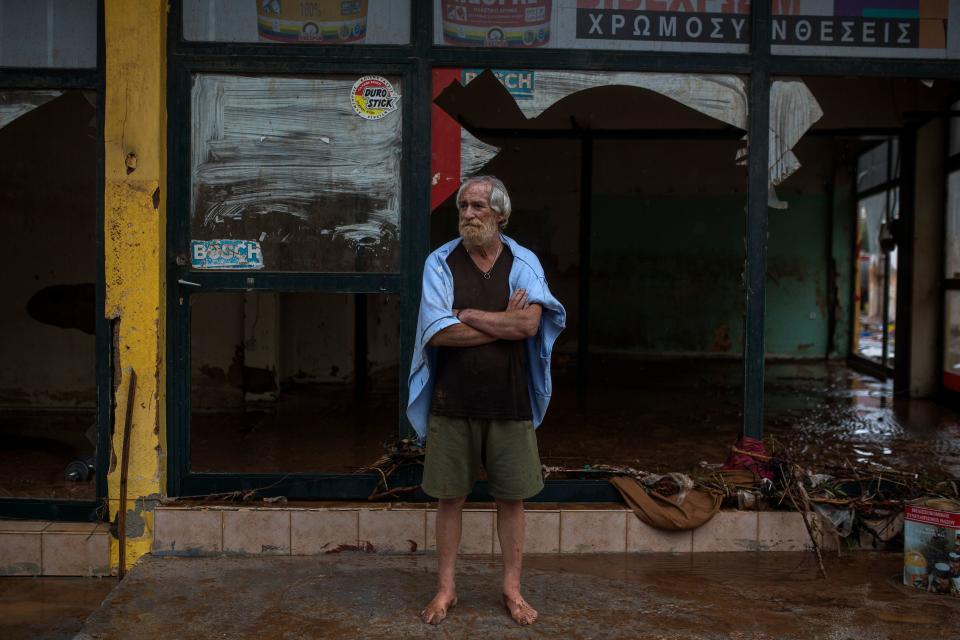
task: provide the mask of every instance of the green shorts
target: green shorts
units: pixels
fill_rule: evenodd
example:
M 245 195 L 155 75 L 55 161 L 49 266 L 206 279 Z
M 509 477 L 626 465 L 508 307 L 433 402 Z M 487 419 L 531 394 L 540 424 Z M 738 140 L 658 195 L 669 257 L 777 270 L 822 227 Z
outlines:
M 496 498 L 508 500 L 528 499 L 539 493 L 544 486 L 534 427 L 530 420 L 507 420 L 440 416 L 431 414 L 428 422 L 422 490 L 436 499 L 448 499 L 464 497 L 469 494 L 480 477 L 481 467 L 486 471 L 490 494 Z

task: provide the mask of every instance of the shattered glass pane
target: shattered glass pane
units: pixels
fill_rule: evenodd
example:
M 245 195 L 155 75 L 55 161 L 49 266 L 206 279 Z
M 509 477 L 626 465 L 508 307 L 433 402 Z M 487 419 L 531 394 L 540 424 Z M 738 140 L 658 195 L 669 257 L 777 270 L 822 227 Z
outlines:
M 55 68 L 91 68 L 97 66 L 97 0 L 0 0 L 0 67 Z
M 410 0 L 306 0 L 294 2 L 283 0 L 185 0 L 183 4 L 183 31 L 185 40 L 213 42 L 256 42 L 329 45 L 336 44 L 407 44 L 410 40 Z
M 63 91 L 53 90 L 42 90 L 40 91 L 7 91 L 0 93 L 0 130 L 20 117 L 62 95 Z
M 373 78 L 394 109 L 381 109 L 374 120 L 359 116 L 353 91 L 358 76 L 333 76 L 302 78 L 199 75 L 194 78 L 192 97 L 192 183 L 191 240 L 240 240 L 259 243 L 263 268 L 268 271 L 346 272 L 393 272 L 399 270 L 401 118 L 399 77 Z

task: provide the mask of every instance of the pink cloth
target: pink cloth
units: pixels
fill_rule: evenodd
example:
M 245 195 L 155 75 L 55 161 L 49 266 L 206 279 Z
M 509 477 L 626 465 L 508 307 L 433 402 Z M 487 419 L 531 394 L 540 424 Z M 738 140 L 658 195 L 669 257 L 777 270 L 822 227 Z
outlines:
M 766 451 L 762 441 L 746 436 L 742 436 L 735 445 L 722 468 L 724 470 L 747 470 L 752 472 L 758 477 L 772 480 L 774 476 L 769 463 L 770 457 Z

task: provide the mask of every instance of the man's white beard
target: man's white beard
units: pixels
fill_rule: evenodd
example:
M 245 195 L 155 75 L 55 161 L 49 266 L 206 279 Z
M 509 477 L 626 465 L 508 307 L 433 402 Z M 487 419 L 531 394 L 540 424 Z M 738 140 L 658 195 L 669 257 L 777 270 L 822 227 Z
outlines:
M 467 244 L 475 246 L 482 246 L 491 242 L 497 233 L 499 227 L 494 223 L 488 224 L 480 223 L 479 226 L 464 224 L 460 225 L 459 229 L 462 237 Z

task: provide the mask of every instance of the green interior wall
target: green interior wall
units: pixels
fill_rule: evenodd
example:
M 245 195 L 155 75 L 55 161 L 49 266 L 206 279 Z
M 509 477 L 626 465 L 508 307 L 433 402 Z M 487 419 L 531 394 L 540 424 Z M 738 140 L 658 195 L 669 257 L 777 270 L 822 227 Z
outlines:
M 597 195 L 594 199 L 591 306 L 591 346 L 598 350 L 644 354 L 739 354 L 742 348 L 743 199 L 739 196 L 668 196 L 634 197 Z M 790 197 L 787 211 L 770 210 L 769 226 L 766 346 L 769 355 L 788 357 L 822 357 L 827 355 L 830 329 L 829 294 L 832 210 L 830 195 Z
M 672 140 L 663 142 L 604 141 L 594 151 L 591 245 L 590 326 L 591 352 L 645 356 L 737 357 L 742 352 L 745 172 L 731 161 L 737 148 L 729 143 Z M 789 208 L 769 211 L 768 277 L 766 293 L 766 350 L 769 357 L 816 358 L 844 356 L 848 346 L 852 209 L 849 173 L 837 172 L 834 167 L 850 167 L 832 140 L 820 138 L 802 141 L 796 150 L 804 166 L 777 192 Z M 507 233 L 536 252 L 543 264 L 551 288 L 568 310 L 568 326 L 556 348 L 561 353 L 575 353 L 579 321 L 579 146 L 575 143 L 524 141 L 506 149 L 483 170 L 504 178 L 515 206 Z M 434 247 L 458 234 L 452 196 L 433 216 L 431 233 Z

